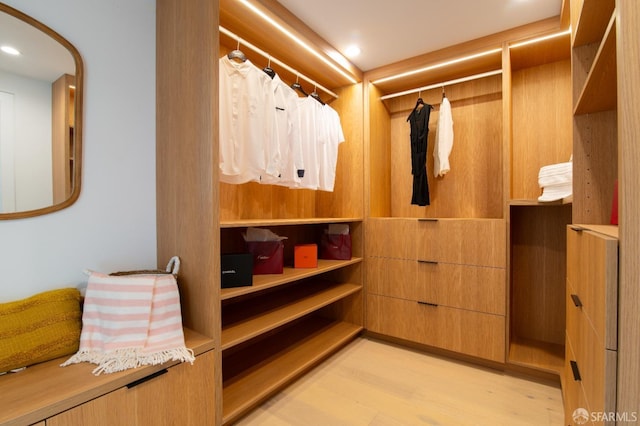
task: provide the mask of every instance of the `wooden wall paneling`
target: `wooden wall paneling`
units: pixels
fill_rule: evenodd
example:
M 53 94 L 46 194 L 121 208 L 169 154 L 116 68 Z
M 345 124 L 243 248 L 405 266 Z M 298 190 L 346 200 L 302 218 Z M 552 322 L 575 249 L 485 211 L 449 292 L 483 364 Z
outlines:
M 181 259 L 179 281 L 184 307 L 185 325 L 210 337 L 216 337 L 216 305 L 219 274 L 218 199 L 216 164 L 218 156 L 217 143 L 217 64 L 213 62 L 217 51 L 217 1 L 199 0 L 197 6 L 162 0 L 157 5 L 157 162 L 157 205 L 158 265 L 164 267 L 171 256 L 178 255 Z
M 366 176 L 369 176 L 367 190 L 369 214 L 374 217 L 391 216 L 391 148 L 390 139 L 391 135 L 390 116 L 383 103 L 379 100 L 381 93 L 376 86 L 368 84 L 368 109 L 366 107 L 368 123 L 367 128 L 369 132 L 368 142 L 366 146 L 368 171 Z
M 536 200 L 541 193 L 541 189 L 538 184 L 538 173 L 542 166 L 569 161 L 572 153 L 572 113 L 570 60 L 564 60 L 513 72 L 512 85 L 513 131 L 511 169 L 512 173 L 511 199 L 523 199 Z
M 615 180 L 618 176 L 618 156 L 617 111 L 606 111 L 587 115 L 574 116 L 573 132 L 574 136 L 574 173 L 573 180 L 574 214 L 573 219 L 574 223 L 582 223 L 605 224 L 610 222 L 610 218 Z
M 567 224 L 571 223 L 571 205 L 566 205 L 536 207 L 526 206 L 512 207 L 511 218 L 511 331 L 512 340 L 537 341 L 563 345 L 565 340 L 565 281 L 566 261 L 565 257 L 566 237 L 565 229 Z
M 184 325 L 213 339 L 215 348 L 219 348 L 220 338 L 219 295 L 220 283 L 218 206 L 219 199 L 217 170 L 215 166 L 218 162 L 218 69 L 216 60 L 218 56 L 218 0 L 197 0 L 186 2 L 159 0 L 156 5 L 156 93 L 157 245 L 157 261 L 159 267 L 164 267 L 171 256 L 178 255 L 182 261 L 178 280 L 181 296 Z M 220 423 L 222 410 L 221 378 L 221 355 L 216 350 L 213 375 L 216 392 L 210 396 L 214 408 L 216 425 Z
M 405 105 L 411 105 L 407 111 L 394 111 L 391 120 L 391 189 L 392 217 L 452 217 L 499 218 L 503 216 L 502 159 L 502 121 L 496 118 L 502 116 L 502 100 L 500 76 L 493 76 L 460 84 L 468 87 L 460 92 L 464 95 L 468 93 L 480 93 L 480 95 L 457 99 L 455 87 L 444 88 L 451 103 L 454 126 L 454 145 L 450 156 L 451 170 L 443 177 L 434 178 L 433 173 L 433 151 L 442 89 L 433 89 L 422 94 L 423 99 L 435 107 L 430 116 L 427 162 L 427 170 L 431 200 L 430 207 L 411 206 L 412 183 L 410 145 L 410 127 L 406 120 L 417 99 L 417 94 L 406 96 L 414 102 L 405 101 Z
M 339 146 L 334 192 L 316 191 L 316 208 L 315 217 L 364 217 L 364 182 L 363 99 L 363 84 L 354 84 L 334 90 L 339 97 L 328 104 L 339 113 L 345 139 Z
M 618 1 L 616 3 L 617 50 L 624 53 L 617 56 L 618 78 L 618 126 L 619 150 L 618 155 L 620 186 L 619 190 L 620 210 L 620 259 L 618 354 L 618 371 L 617 412 L 633 412 L 638 411 L 640 390 L 640 377 L 638 363 L 640 356 L 640 329 L 638 325 L 638 306 L 640 302 L 640 265 L 638 261 L 640 250 L 640 222 L 637 215 L 640 210 L 640 198 L 638 194 L 638 182 L 640 182 L 640 144 L 640 124 L 638 120 L 638 106 L 637 101 L 640 97 L 640 79 L 637 71 L 640 60 L 640 38 L 638 32 L 640 25 L 640 2 Z

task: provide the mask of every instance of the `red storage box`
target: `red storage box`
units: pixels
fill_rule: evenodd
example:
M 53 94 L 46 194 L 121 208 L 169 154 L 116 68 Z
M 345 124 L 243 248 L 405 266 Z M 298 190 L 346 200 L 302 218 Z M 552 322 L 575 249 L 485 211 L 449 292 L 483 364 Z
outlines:
M 351 234 L 328 234 L 324 233 L 321 238 L 320 251 L 320 259 L 339 260 L 350 260 L 352 256 L 352 249 Z
M 284 243 L 281 241 L 246 241 L 247 251 L 253 255 L 253 275 L 270 274 L 283 274 Z
M 301 245 L 296 245 L 294 248 L 294 268 L 317 268 L 318 264 L 318 246 L 315 244 L 303 244 Z

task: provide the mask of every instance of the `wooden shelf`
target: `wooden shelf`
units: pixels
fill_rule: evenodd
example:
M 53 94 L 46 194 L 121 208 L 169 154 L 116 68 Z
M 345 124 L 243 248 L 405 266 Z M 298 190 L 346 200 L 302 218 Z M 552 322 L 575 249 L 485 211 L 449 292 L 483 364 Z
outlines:
M 603 111 L 612 110 L 616 108 L 617 100 L 617 79 L 615 15 L 612 15 L 605 33 L 602 43 L 601 43 L 581 93 L 578 99 L 573 114 L 578 115 Z
M 240 303 L 228 309 L 223 309 L 223 324 L 221 336 L 221 349 L 225 350 L 268 332 L 302 317 L 361 290 L 362 286 L 355 284 L 345 283 L 332 285 L 324 283 L 305 283 L 292 288 L 288 288 L 280 295 L 263 300 L 259 304 L 253 303 Z
M 576 25 L 573 43 L 574 47 L 580 46 L 601 40 L 609 22 L 609 17 L 611 17 L 615 8 L 615 0 L 584 0 Z
M 224 221 L 220 223 L 220 228 L 233 228 L 254 227 L 277 226 L 304 225 L 339 223 L 361 222 L 363 218 L 298 218 L 296 219 L 252 219 L 244 220 Z
M 514 199 L 510 200 L 509 205 L 512 206 L 546 206 L 565 205 L 572 204 L 573 200 L 573 196 L 569 196 L 560 200 L 548 202 L 541 202 L 537 200 L 529 199 Z
M 353 257 L 351 260 L 330 260 L 318 259 L 318 268 L 304 269 L 299 269 L 288 267 L 283 267 L 283 274 L 265 275 L 253 275 L 253 285 L 244 287 L 226 288 L 221 290 L 221 300 L 225 300 L 261 291 L 315 276 L 331 271 L 343 268 L 343 267 L 362 262 L 362 258 Z
M 512 364 L 534 369 L 549 373 L 557 374 L 559 376 L 563 376 L 564 364 L 564 357 L 565 349 L 563 345 L 521 338 L 512 338 L 510 344 L 508 362 Z
M 282 334 L 266 341 L 262 341 L 224 359 L 223 410 L 223 423 L 227 424 L 234 421 L 245 412 L 305 372 L 357 336 L 362 329 L 360 325 L 314 317 L 286 330 Z

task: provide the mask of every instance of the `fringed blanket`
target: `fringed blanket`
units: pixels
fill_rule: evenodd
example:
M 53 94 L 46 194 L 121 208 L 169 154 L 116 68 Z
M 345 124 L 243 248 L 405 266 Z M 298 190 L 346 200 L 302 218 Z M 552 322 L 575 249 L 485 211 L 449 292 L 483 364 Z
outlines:
M 79 351 L 61 366 L 82 362 L 89 362 L 99 365 L 93 370 L 93 374 L 110 373 L 146 365 L 160 364 L 170 360 L 194 363 L 193 351 L 185 347 L 178 287 L 174 276 L 170 274 L 151 274 L 114 276 L 91 272 L 89 278 L 85 297 Z

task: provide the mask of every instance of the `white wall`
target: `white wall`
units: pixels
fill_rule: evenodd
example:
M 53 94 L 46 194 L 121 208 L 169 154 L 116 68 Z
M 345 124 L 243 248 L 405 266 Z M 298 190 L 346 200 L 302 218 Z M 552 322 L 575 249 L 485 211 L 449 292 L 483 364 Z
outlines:
M 82 270 L 91 269 L 105 272 L 156 267 L 155 170 L 155 0 L 2 0 L 7 4 L 32 16 L 58 32 L 75 46 L 83 57 L 85 69 L 83 180 L 80 198 L 72 207 L 45 216 L 14 220 L 0 220 L 0 302 L 23 298 L 44 290 L 69 286 L 82 286 L 87 282 Z

